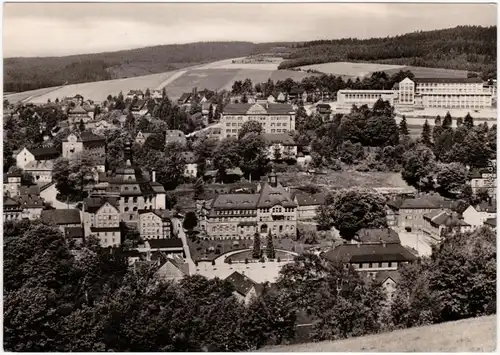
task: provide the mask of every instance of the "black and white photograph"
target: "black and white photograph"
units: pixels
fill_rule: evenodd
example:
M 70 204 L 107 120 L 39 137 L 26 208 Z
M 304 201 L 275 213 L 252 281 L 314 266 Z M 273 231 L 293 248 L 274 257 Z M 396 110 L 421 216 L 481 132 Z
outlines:
M 497 293 L 497 2 L 355 2 L 211 2 L 7 2 L 3 2 L 3 247 L 3 351 L 8 352 L 435 352 L 494 352 L 497 347 L 496 301 Z

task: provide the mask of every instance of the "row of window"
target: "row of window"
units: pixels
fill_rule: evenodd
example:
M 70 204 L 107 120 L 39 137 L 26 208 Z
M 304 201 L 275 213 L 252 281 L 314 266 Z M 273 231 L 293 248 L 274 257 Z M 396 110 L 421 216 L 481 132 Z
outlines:
M 136 212 L 137 210 L 138 212 L 138 208 L 137 207 L 133 207 L 132 211 Z M 125 207 L 124 210 L 124 212 L 128 212 L 129 211 L 129 207 Z
M 360 269 L 367 268 L 371 268 L 375 267 L 373 265 L 377 263 L 368 263 L 368 266 L 366 267 L 363 266 L 366 264 L 360 263 L 359 262 L 358 268 Z M 382 268 L 383 267 L 383 263 L 382 262 L 378 262 L 378 268 Z M 387 267 L 392 267 L 392 262 L 388 262 L 387 265 Z M 395 266 L 397 266 L 397 263 L 395 263 Z
M 249 215 L 257 213 L 255 212 L 257 211 L 253 210 L 247 209 L 249 210 L 217 210 L 216 213 L 218 215 L 233 215 L 237 214 L 244 215 Z

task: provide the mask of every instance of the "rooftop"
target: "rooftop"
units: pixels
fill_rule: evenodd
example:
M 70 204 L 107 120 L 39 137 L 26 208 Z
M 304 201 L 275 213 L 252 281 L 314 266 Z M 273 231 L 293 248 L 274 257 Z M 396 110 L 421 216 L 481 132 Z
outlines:
M 295 198 L 299 206 L 315 206 L 324 204 L 326 196 L 326 194 L 321 192 L 320 193 L 312 194 L 313 195 L 300 191 L 299 191 L 295 193 Z
M 232 284 L 235 289 L 235 291 L 242 295 L 243 296 L 247 296 L 249 292 L 250 292 L 252 288 L 257 288 L 258 283 L 236 271 L 229 276 L 225 279 L 227 281 Z
M 54 223 L 58 225 L 75 224 L 81 224 L 80 211 L 77 209 L 54 209 L 52 210 L 43 210 L 41 214 L 42 221 L 49 223 Z
M 390 228 L 363 228 L 356 233 L 355 239 L 361 243 L 365 244 L 376 243 L 396 243 L 400 244 L 400 240 L 399 236 L 397 232 Z
M 294 141 L 293 137 L 288 134 L 284 133 L 265 133 L 263 136 L 265 140 L 268 145 L 275 144 L 281 144 L 285 146 L 295 146 L 296 144 Z
M 183 248 L 183 243 L 181 239 L 179 238 L 173 238 L 171 239 L 151 239 L 146 241 L 149 245 L 150 249 L 155 249 L 174 248 Z
M 229 104 L 224 107 L 223 115 L 247 115 L 258 114 L 281 115 L 288 115 L 294 112 L 293 106 L 289 104 L 242 104 Z
M 414 255 L 400 244 L 394 243 L 388 244 L 343 244 L 323 254 L 327 259 L 334 262 L 354 263 L 375 262 L 407 262 L 417 260 L 416 256 Z

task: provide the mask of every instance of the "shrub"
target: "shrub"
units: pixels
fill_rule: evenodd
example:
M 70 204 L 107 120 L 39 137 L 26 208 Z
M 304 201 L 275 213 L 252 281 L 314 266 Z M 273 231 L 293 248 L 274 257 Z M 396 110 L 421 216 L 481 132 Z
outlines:
M 227 263 L 231 265 L 232 264 L 232 260 L 230 257 L 227 261 Z
M 245 258 L 245 264 L 248 264 L 249 260 L 248 262 L 248 258 Z
M 278 264 L 280 261 L 281 263 L 281 258 L 279 256 L 277 259 Z

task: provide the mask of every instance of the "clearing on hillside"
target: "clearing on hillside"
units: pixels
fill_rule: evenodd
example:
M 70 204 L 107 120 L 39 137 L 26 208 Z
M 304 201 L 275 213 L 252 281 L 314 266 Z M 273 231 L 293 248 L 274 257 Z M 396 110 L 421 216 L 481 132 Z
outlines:
M 354 78 L 359 77 L 360 79 L 377 71 L 385 71 L 388 75 L 392 75 L 402 70 L 404 71 L 409 70 L 418 78 L 428 77 L 437 78 L 467 78 L 467 71 L 438 68 L 419 67 L 402 65 L 370 63 L 346 62 L 331 62 L 329 63 L 316 64 L 300 67 L 301 70 L 305 71 L 309 69 L 316 70 L 323 73 Z
M 331 341 L 262 348 L 259 352 L 493 352 L 496 348 L 496 315 L 481 317 L 434 325 L 401 330 L 379 334 L 353 338 L 337 341 Z

